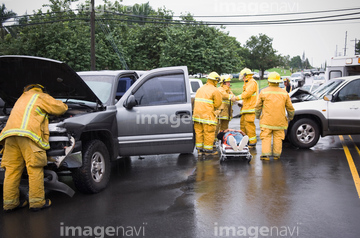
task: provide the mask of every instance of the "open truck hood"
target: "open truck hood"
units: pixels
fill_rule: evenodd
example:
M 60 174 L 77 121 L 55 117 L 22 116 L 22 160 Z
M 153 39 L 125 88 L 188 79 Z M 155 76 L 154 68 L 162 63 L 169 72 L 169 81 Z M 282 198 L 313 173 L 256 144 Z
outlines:
M 7 55 L 3 56 L 0 56 L 0 98 L 6 103 L 8 107 L 12 107 L 16 101 L 21 95 L 25 86 L 31 84 L 42 84 L 50 95 L 57 99 L 72 99 L 83 100 L 103 104 L 100 100 L 75 71 L 66 64 L 62 62 L 50 59 L 30 56 L 12 55 Z

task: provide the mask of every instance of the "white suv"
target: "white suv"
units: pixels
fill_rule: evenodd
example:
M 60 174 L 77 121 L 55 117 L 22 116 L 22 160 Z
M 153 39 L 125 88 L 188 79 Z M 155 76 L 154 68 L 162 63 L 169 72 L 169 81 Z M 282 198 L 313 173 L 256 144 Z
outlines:
M 290 142 L 297 147 L 302 148 L 309 148 L 315 145 L 318 141 L 320 136 L 335 135 L 360 134 L 360 75 L 333 79 L 322 85 L 312 93 L 301 90 L 301 88 L 295 90 L 289 93 L 295 109 L 295 119 L 291 121 L 287 132 L 287 136 Z

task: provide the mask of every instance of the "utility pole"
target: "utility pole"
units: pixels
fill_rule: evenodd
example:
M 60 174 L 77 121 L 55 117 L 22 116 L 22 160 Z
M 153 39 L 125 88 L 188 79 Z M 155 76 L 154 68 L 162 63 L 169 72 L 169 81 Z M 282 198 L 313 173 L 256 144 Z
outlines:
M 336 45 L 335 57 L 339 56 L 338 55 L 338 45 Z
M 346 56 L 347 42 L 347 32 L 346 30 L 345 39 L 345 45 L 344 52 L 344 56 Z
M 96 66 L 95 51 L 95 9 L 94 4 L 95 6 L 95 0 L 91 0 L 91 13 L 90 18 L 91 36 L 91 69 L 92 71 L 96 70 Z

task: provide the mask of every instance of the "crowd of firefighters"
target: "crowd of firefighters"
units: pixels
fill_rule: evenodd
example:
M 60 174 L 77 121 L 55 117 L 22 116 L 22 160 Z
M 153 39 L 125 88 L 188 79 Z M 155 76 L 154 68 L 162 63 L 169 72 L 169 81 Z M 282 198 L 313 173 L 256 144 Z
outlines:
M 287 129 L 288 121 L 293 119 L 294 115 L 294 110 L 287 90 L 280 88 L 279 84 L 282 80 L 280 76 L 277 72 L 271 72 L 268 76 L 268 86 L 259 92 L 259 85 L 253 77 L 254 73 L 249 68 L 244 68 L 239 75 L 239 79 L 244 81 L 242 93 L 237 96 L 231 91 L 230 84 L 232 79 L 232 75 L 224 75 L 220 77 L 216 72 L 210 73 L 207 78 L 207 83 L 198 90 L 195 97 L 193 116 L 196 148 L 199 155 L 215 155 L 218 153 L 214 145 L 215 139 L 218 132 L 227 129 L 233 113 L 232 106 L 236 103 L 241 106 L 240 130 L 249 137 L 248 147 L 256 147 L 257 141 L 255 118 L 260 119 L 260 138 L 262 141 L 262 152 L 260 158 L 262 160 L 279 159 L 282 151 L 282 142 L 285 137 L 285 129 Z M 216 87 L 219 82 L 221 87 Z

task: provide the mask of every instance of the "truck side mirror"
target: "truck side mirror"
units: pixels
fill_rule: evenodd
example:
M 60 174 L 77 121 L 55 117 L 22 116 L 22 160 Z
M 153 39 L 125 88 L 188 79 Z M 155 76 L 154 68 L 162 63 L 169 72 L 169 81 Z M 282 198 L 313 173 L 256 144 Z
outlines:
M 326 101 L 332 101 L 333 100 L 333 96 L 331 95 L 326 95 L 326 97 L 325 95 L 323 99 Z
M 124 103 L 124 106 L 125 108 L 130 110 L 131 109 L 135 106 L 137 105 L 134 95 L 130 95 L 126 100 Z

